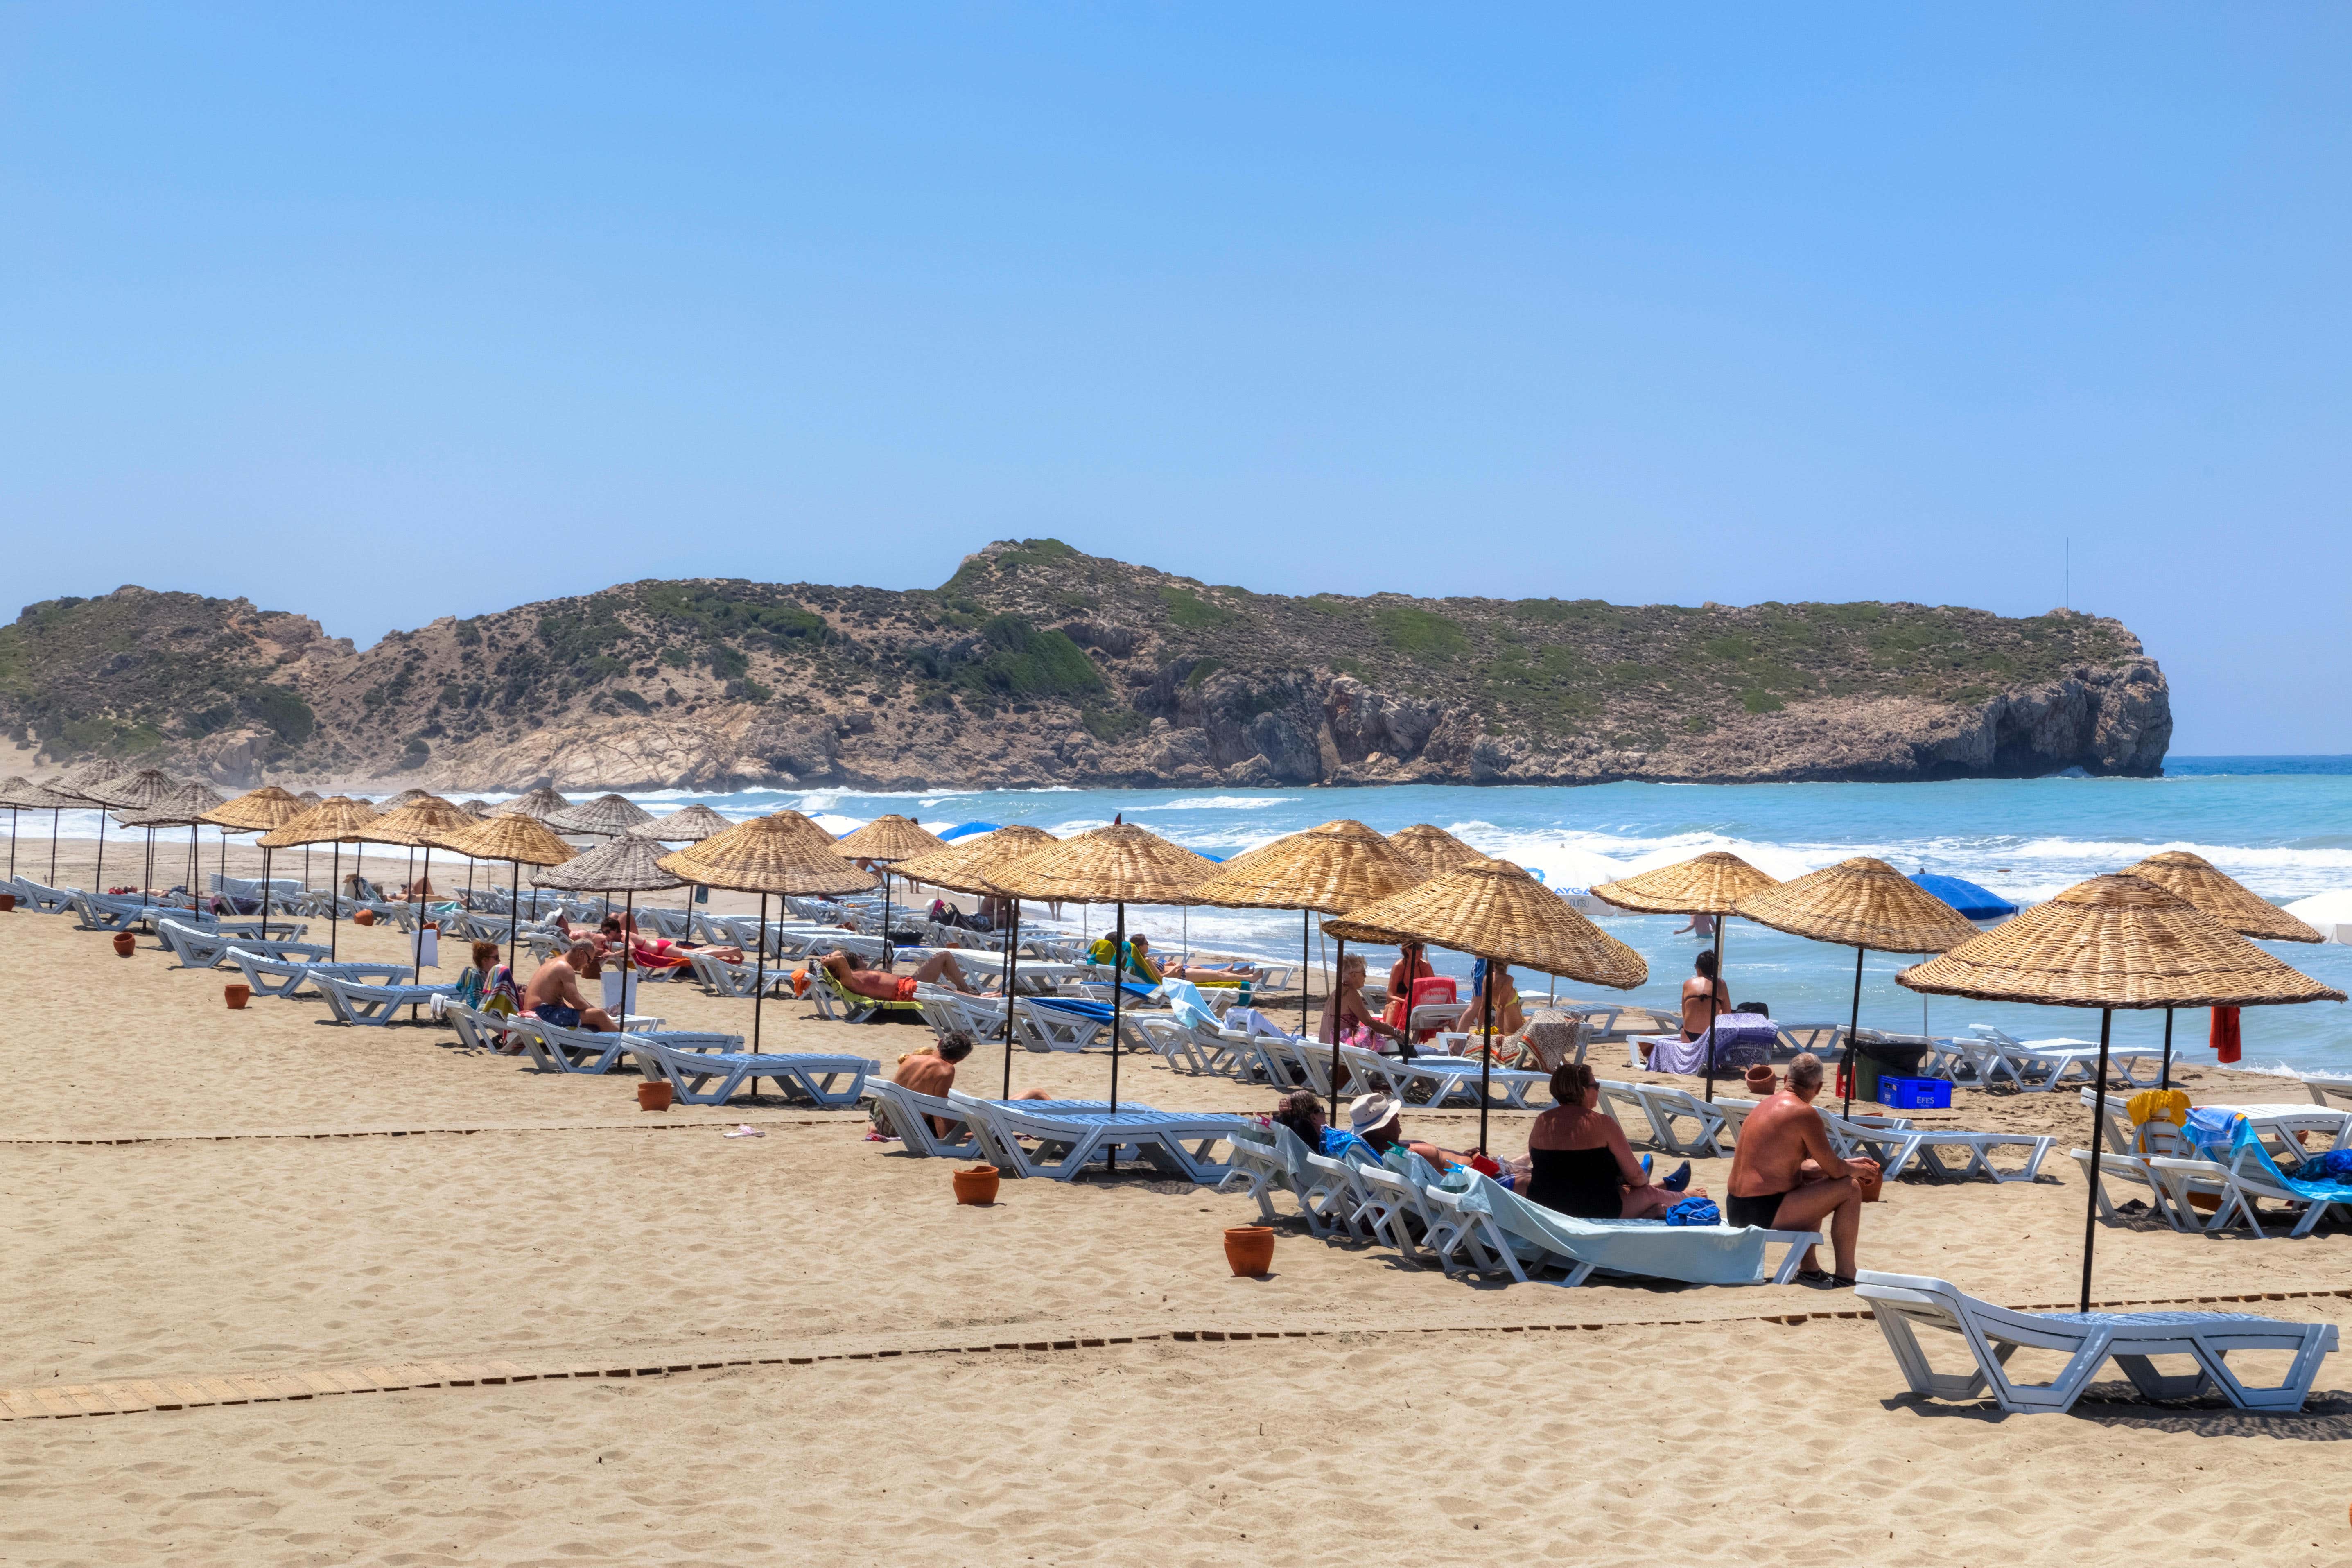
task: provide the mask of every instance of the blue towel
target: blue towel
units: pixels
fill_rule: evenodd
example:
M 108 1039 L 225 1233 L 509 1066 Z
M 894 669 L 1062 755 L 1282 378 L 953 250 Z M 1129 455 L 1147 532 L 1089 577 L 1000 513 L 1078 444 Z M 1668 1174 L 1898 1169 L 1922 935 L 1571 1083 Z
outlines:
M 1714 1226 L 1723 1223 L 1718 1209 L 1712 1201 L 1700 1197 L 1689 1197 L 1675 1205 L 1664 1217 L 1665 1225 L 1676 1226 Z
M 2236 1131 L 2242 1119 L 2234 1111 L 2221 1108 L 2200 1108 L 2190 1110 L 2183 1132 L 2189 1142 L 2209 1152 L 2231 1149 Z
M 2352 1179 L 2352 1150 L 2336 1150 L 2328 1152 L 2306 1162 L 2303 1169 L 2317 1176 L 2336 1180 Z
M 1066 1011 L 1106 1023 L 1112 1019 L 1112 1008 L 1109 1003 L 1083 998 L 1043 997 L 1034 999 L 1036 1005 Z

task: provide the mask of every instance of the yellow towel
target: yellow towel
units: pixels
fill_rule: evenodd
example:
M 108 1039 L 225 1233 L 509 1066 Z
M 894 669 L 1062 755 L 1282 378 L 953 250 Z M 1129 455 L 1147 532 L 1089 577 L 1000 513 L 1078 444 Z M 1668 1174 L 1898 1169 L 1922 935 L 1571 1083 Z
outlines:
M 2126 1114 L 2136 1128 L 2159 1119 L 2170 1121 L 2174 1126 L 2185 1126 L 2191 1100 L 2186 1091 L 2178 1089 L 2146 1089 L 2134 1094 L 2126 1103 Z

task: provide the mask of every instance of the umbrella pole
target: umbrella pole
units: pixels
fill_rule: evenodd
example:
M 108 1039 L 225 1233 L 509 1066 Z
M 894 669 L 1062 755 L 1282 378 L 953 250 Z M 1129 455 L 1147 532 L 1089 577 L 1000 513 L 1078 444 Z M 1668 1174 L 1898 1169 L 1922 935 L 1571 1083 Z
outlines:
M 1333 1037 L 1328 1072 L 1331 1092 L 1330 1123 L 1338 1125 L 1340 1072 L 1339 1046 L 1342 1019 L 1336 1012 L 1338 976 L 1344 965 L 1345 938 L 1339 938 L 1338 945 L 1338 965 L 1333 972 L 1333 984 L 1327 991 L 1327 1015 L 1332 1018 Z
M 621 994 L 621 1016 L 615 1020 L 616 1028 L 625 1027 L 630 1006 L 630 977 L 634 942 L 634 889 L 630 889 L 625 897 L 625 922 L 622 933 Z
M 1124 901 L 1116 903 L 1115 928 L 1112 951 L 1113 976 L 1112 1060 L 1110 1112 L 1115 1117 L 1118 1112 L 1118 1080 L 1124 984 L 1119 965 L 1119 955 L 1126 943 L 1124 919 Z M 1116 1173 L 1117 1134 L 1113 1131 L 1108 1148 L 1108 1169 Z
M 1723 977 L 1722 953 L 1725 925 L 1728 916 L 1717 915 L 1715 921 L 1715 970 L 1709 984 L 1709 1019 L 1705 1100 L 1711 1103 L 1714 1098 L 1716 1058 L 1716 1021 L 1719 1014 Z
M 227 829 L 222 827 L 219 831 L 219 877 L 224 886 L 221 891 L 225 896 L 226 870 L 226 855 Z
M 891 892 L 891 876 L 889 865 L 886 862 L 884 874 L 885 894 L 885 909 L 882 920 L 882 972 L 887 974 L 893 973 L 894 962 L 890 940 Z M 764 925 L 761 943 L 764 947 Z M 1116 971 L 1116 955 L 1113 965 Z
M 1488 1088 L 1491 1080 L 1493 1031 L 1492 983 L 1498 966 L 1495 960 L 1488 959 L 1486 982 L 1482 986 L 1482 1024 L 1486 1047 L 1481 1076 L 1481 1107 L 1478 1152 L 1484 1154 L 1487 1152 L 1489 1106 Z
M 107 811 L 101 806 L 96 860 L 93 874 L 92 892 L 104 893 L 103 870 L 103 855 L 107 820 Z
M 1310 911 L 1302 909 L 1302 959 L 1300 967 L 1301 991 L 1299 1037 L 1304 1038 L 1308 1032 L 1308 998 L 1311 950 Z M 1336 1108 L 1336 1089 L 1334 1104 Z
M 261 902 L 261 914 L 263 939 L 268 941 L 271 892 L 271 861 L 273 851 L 265 846 L 264 856 L 263 897 Z
M 9 859 L 9 879 L 13 883 L 16 874 L 16 844 L 18 808 L 11 805 L 10 855 Z
M 1011 924 L 1007 948 L 1006 979 L 1004 984 L 1005 1008 L 1005 1049 L 1003 1098 L 1010 1100 L 1010 1080 L 1016 1030 L 1014 1014 L 1017 985 L 1020 915 L 1020 900 L 1015 898 L 1011 900 Z
M 57 863 L 59 830 L 61 826 L 62 806 L 53 807 L 52 849 L 49 863 L 48 879 L 51 886 L 57 885 Z
M 2113 1009 L 2103 1009 L 2094 1121 L 2090 1141 L 2091 1155 L 2079 1304 L 2078 1310 L 2086 1314 L 2090 1311 L 2096 1219 L 2101 1176 L 2101 1155 L 2105 1140 L 2109 1040 Z
M 331 945 L 330 963 L 336 962 L 339 924 L 340 897 L 340 839 L 335 840 L 331 860 L 331 886 L 330 912 Z M 509 967 L 511 967 L 511 949 L 509 954 Z
M 764 971 L 766 926 L 767 893 L 763 890 L 761 894 L 756 939 L 754 1034 L 752 1039 L 752 1054 L 759 1054 L 765 985 Z M 885 952 L 886 974 L 887 968 L 887 921 L 886 924 Z
M 423 939 L 429 905 L 420 895 L 415 901 L 412 971 L 412 982 L 421 983 Z M 429 843 L 424 849 L 425 880 L 429 881 L 430 848 Z M 412 1025 L 417 1020 L 417 1005 L 412 1002 L 411 1010 Z
M 510 884 L 509 916 L 509 933 L 507 956 L 507 964 L 511 977 L 513 968 L 519 921 L 519 900 L 520 860 L 513 863 L 513 874 Z
M 1864 950 L 1857 945 L 1853 998 L 1845 1055 L 1845 1084 L 1844 1116 L 1850 1120 L 1858 1074 L 1856 1069 L 1859 996 L 1862 984 Z
M 2173 1009 L 2168 1007 L 2165 1011 L 2165 1026 L 2159 1089 L 2169 1089 L 2169 1068 L 2172 1051 Z

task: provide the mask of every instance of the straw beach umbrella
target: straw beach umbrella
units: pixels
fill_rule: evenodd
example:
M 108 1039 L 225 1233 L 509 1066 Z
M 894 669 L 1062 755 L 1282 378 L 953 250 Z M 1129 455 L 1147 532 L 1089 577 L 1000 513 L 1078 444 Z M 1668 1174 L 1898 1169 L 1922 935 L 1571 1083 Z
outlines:
M 1880 859 L 1858 856 L 1741 899 L 1735 912 L 1759 924 L 1801 937 L 1855 948 L 1856 959 L 1846 1054 L 1845 1114 L 1851 1117 L 1856 1074 L 1853 1068 L 1864 952 L 1938 953 L 1973 940 L 1980 933 L 1958 912 Z
M 570 808 L 572 803 L 550 786 L 539 786 L 513 799 L 490 808 L 488 815 L 494 817 L 520 816 L 541 821 Z
M 1418 824 L 1388 836 L 1388 842 L 1431 876 L 1444 875 L 1486 859 L 1486 856 L 1445 831 L 1429 824 Z
M 644 821 L 627 831 L 633 836 L 664 843 L 694 843 L 708 839 L 734 825 L 709 806 L 698 803 L 667 816 Z
M 1284 837 L 1228 861 L 1192 889 L 1187 901 L 1224 908 L 1297 909 L 1302 910 L 1302 977 L 1307 971 L 1305 940 L 1313 912 L 1343 915 L 1402 892 L 1426 880 L 1429 874 L 1412 858 L 1370 827 L 1352 819 L 1338 819 Z M 1339 1032 L 1335 1023 L 1331 1068 L 1332 1121 L 1338 1123 Z M 1339 968 L 1344 967 L 1346 939 L 1341 935 L 1332 975 L 1327 980 L 1327 1009 L 1337 992 Z M 1307 1035 L 1307 988 L 1302 980 L 1300 1036 Z
M 2193 852 L 2174 849 L 2146 858 L 2123 871 L 2164 888 L 2241 935 L 2256 940 L 2314 942 L 2325 941 L 2321 932 L 2252 892 Z M 2166 1008 L 2160 1086 L 2168 1089 L 2174 1009 Z
M 53 801 L 58 809 L 63 803 L 21 775 L 14 775 L 0 783 L 0 805 L 6 805 L 11 814 L 8 877 L 12 881 L 16 875 L 17 813 L 25 809 L 51 809 Z
M 1714 1020 L 1719 1014 L 1723 985 L 1724 918 L 1735 912 L 1740 900 L 1778 885 L 1777 879 L 1727 851 L 1709 851 L 1696 858 L 1591 888 L 1591 894 L 1612 905 L 1640 913 L 1706 913 L 1715 917 L 1715 974 L 1709 988 L 1709 1051 L 1705 1096 L 1711 1102 L 1714 1089 Z
M 910 879 L 960 891 L 1010 898 L 1011 918 L 1005 935 L 1002 986 L 1005 1000 L 1003 1096 L 1009 1100 L 1011 1067 L 1015 1040 L 1014 1013 L 1020 941 L 1020 899 L 1005 894 L 990 879 L 995 872 L 1060 841 L 1046 831 L 1024 825 L 1010 825 L 903 863 L 898 871 Z
M 205 814 L 205 820 L 228 831 L 267 833 L 286 824 L 304 809 L 293 795 L 277 786 L 263 786 L 231 800 Z M 272 850 L 265 847 L 261 917 L 266 931 L 270 910 Z
M 413 938 L 412 970 L 421 977 L 424 938 L 429 901 L 430 857 L 438 837 L 475 826 L 475 820 L 448 802 L 425 793 L 398 809 L 383 815 L 366 830 L 370 841 L 404 845 L 424 850 L 423 873 L 415 900 L 419 905 Z
M 1060 902 L 1115 904 L 1117 910 L 1113 938 L 1111 1112 L 1117 1113 L 1124 985 L 1118 955 L 1126 942 L 1125 910 L 1127 903 L 1170 904 L 1189 901 L 1190 889 L 1216 870 L 1216 863 L 1115 816 L 1114 823 L 1048 846 L 1002 868 L 990 879 L 1011 896 Z
M 478 821 L 468 820 L 442 831 L 428 833 L 428 841 L 475 858 L 507 861 L 514 868 L 510 884 L 509 925 L 507 963 L 511 971 L 519 921 L 520 868 L 526 864 L 537 867 L 559 866 L 575 858 L 578 853 L 532 816 L 509 814 Z
M 886 971 L 891 965 L 890 910 L 890 879 L 892 864 L 944 849 L 947 844 L 901 814 L 887 814 L 869 822 L 835 843 L 834 852 L 846 858 L 866 860 L 882 865 L 885 904 L 882 926 L 883 962 Z
M 2112 873 L 2079 883 L 1996 929 L 1895 976 L 1898 983 L 1914 991 L 1985 1000 L 2099 1008 L 2102 1017 L 2079 1310 L 2089 1312 L 2112 1015 L 2116 1008 L 2251 1006 L 2346 999 L 2345 994 L 2295 971 L 2169 891 L 2137 877 Z
M 1483 860 L 1321 924 L 1328 935 L 1390 944 L 1416 940 L 1483 957 L 1490 964 L 1514 965 L 1618 989 L 1638 987 L 1649 978 L 1646 963 L 1636 951 L 1608 934 L 1521 868 L 1504 860 Z M 1486 1048 L 1481 1077 L 1480 1152 L 1486 1150 L 1493 1042 L 1492 985 L 1486 989 L 1483 1025 Z
M 111 811 L 144 812 L 178 789 L 180 783 L 160 770 L 150 767 L 88 785 L 78 792 L 86 799 Z M 103 890 L 102 862 L 107 811 L 101 811 L 100 817 L 95 892 Z M 147 866 L 142 868 L 141 901 L 145 902 L 148 883 L 152 882 L 152 829 L 148 840 Z
M 330 903 L 330 962 L 336 957 L 339 940 L 340 883 L 340 847 L 342 842 L 358 842 L 362 830 L 379 816 L 367 804 L 340 795 L 327 799 L 265 835 L 257 843 L 268 849 L 328 841 L 334 846 Z
M 620 1005 L 614 1012 L 616 1020 L 625 1019 L 634 1000 L 629 981 L 633 957 L 635 892 L 662 890 L 685 886 L 683 879 L 661 868 L 658 863 L 664 852 L 658 844 L 641 837 L 623 836 L 560 867 L 533 876 L 537 886 L 606 894 L 619 890 L 625 895 L 620 971 Z
M 36 784 L 10 796 L 16 808 L 31 810 L 50 809 L 53 816 L 51 853 L 48 865 L 47 882 L 54 887 L 57 880 L 57 863 L 62 813 L 64 809 L 79 807 L 82 804 L 78 798 L 59 793 L 54 786 L 55 781 L 45 784 Z
M 741 823 L 687 848 L 661 856 L 656 862 L 662 870 L 696 884 L 759 894 L 760 900 L 756 945 L 753 1052 L 759 1048 L 764 1001 L 767 901 L 771 896 L 822 896 L 871 889 L 877 879 L 833 854 L 833 841 L 799 813 L 787 811 Z M 812 832 L 820 842 L 811 844 Z
M 653 815 L 616 793 L 608 793 L 592 800 L 567 807 L 546 817 L 547 825 L 560 833 L 579 833 L 614 837 L 654 820 Z
M 143 828 L 148 833 L 150 876 L 152 881 L 153 833 L 159 828 L 186 826 L 191 830 L 186 886 L 191 899 L 196 898 L 195 884 L 201 872 L 196 829 L 206 812 L 225 803 L 223 797 L 205 784 L 192 783 L 179 785 L 142 810 L 119 812 L 117 819 L 123 826 Z

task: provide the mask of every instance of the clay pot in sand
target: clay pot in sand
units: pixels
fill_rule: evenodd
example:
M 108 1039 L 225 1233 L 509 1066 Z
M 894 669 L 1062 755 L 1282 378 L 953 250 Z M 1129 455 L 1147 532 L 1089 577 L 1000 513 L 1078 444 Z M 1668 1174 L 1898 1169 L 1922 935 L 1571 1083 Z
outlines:
M 242 1010 L 246 1008 L 250 998 L 251 991 L 250 985 L 243 983 L 232 983 L 225 984 L 224 991 L 226 1005 L 230 1010 Z
M 134 935 L 129 932 L 118 932 L 111 938 L 114 952 L 120 956 L 127 957 L 131 956 L 135 950 L 136 941 Z
M 354 913 L 352 920 L 356 926 L 373 926 L 375 922 L 375 913 L 372 910 L 362 909 Z
M 16 895 L 12 893 L 0 892 L 0 913 L 12 912 L 16 906 Z
M 1262 1277 L 1269 1271 L 1275 1246 L 1275 1232 L 1270 1226 L 1245 1226 L 1227 1228 L 1224 1232 L 1224 1249 L 1233 1273 L 1237 1276 Z
M 955 1170 L 951 1176 L 956 1202 L 961 1205 L 983 1205 L 993 1204 L 997 1195 L 1001 1178 L 999 1170 L 991 1164 Z
M 637 1085 L 636 1095 L 641 1110 L 650 1111 L 667 1111 L 673 1102 L 673 1085 L 666 1080 L 649 1080 Z

